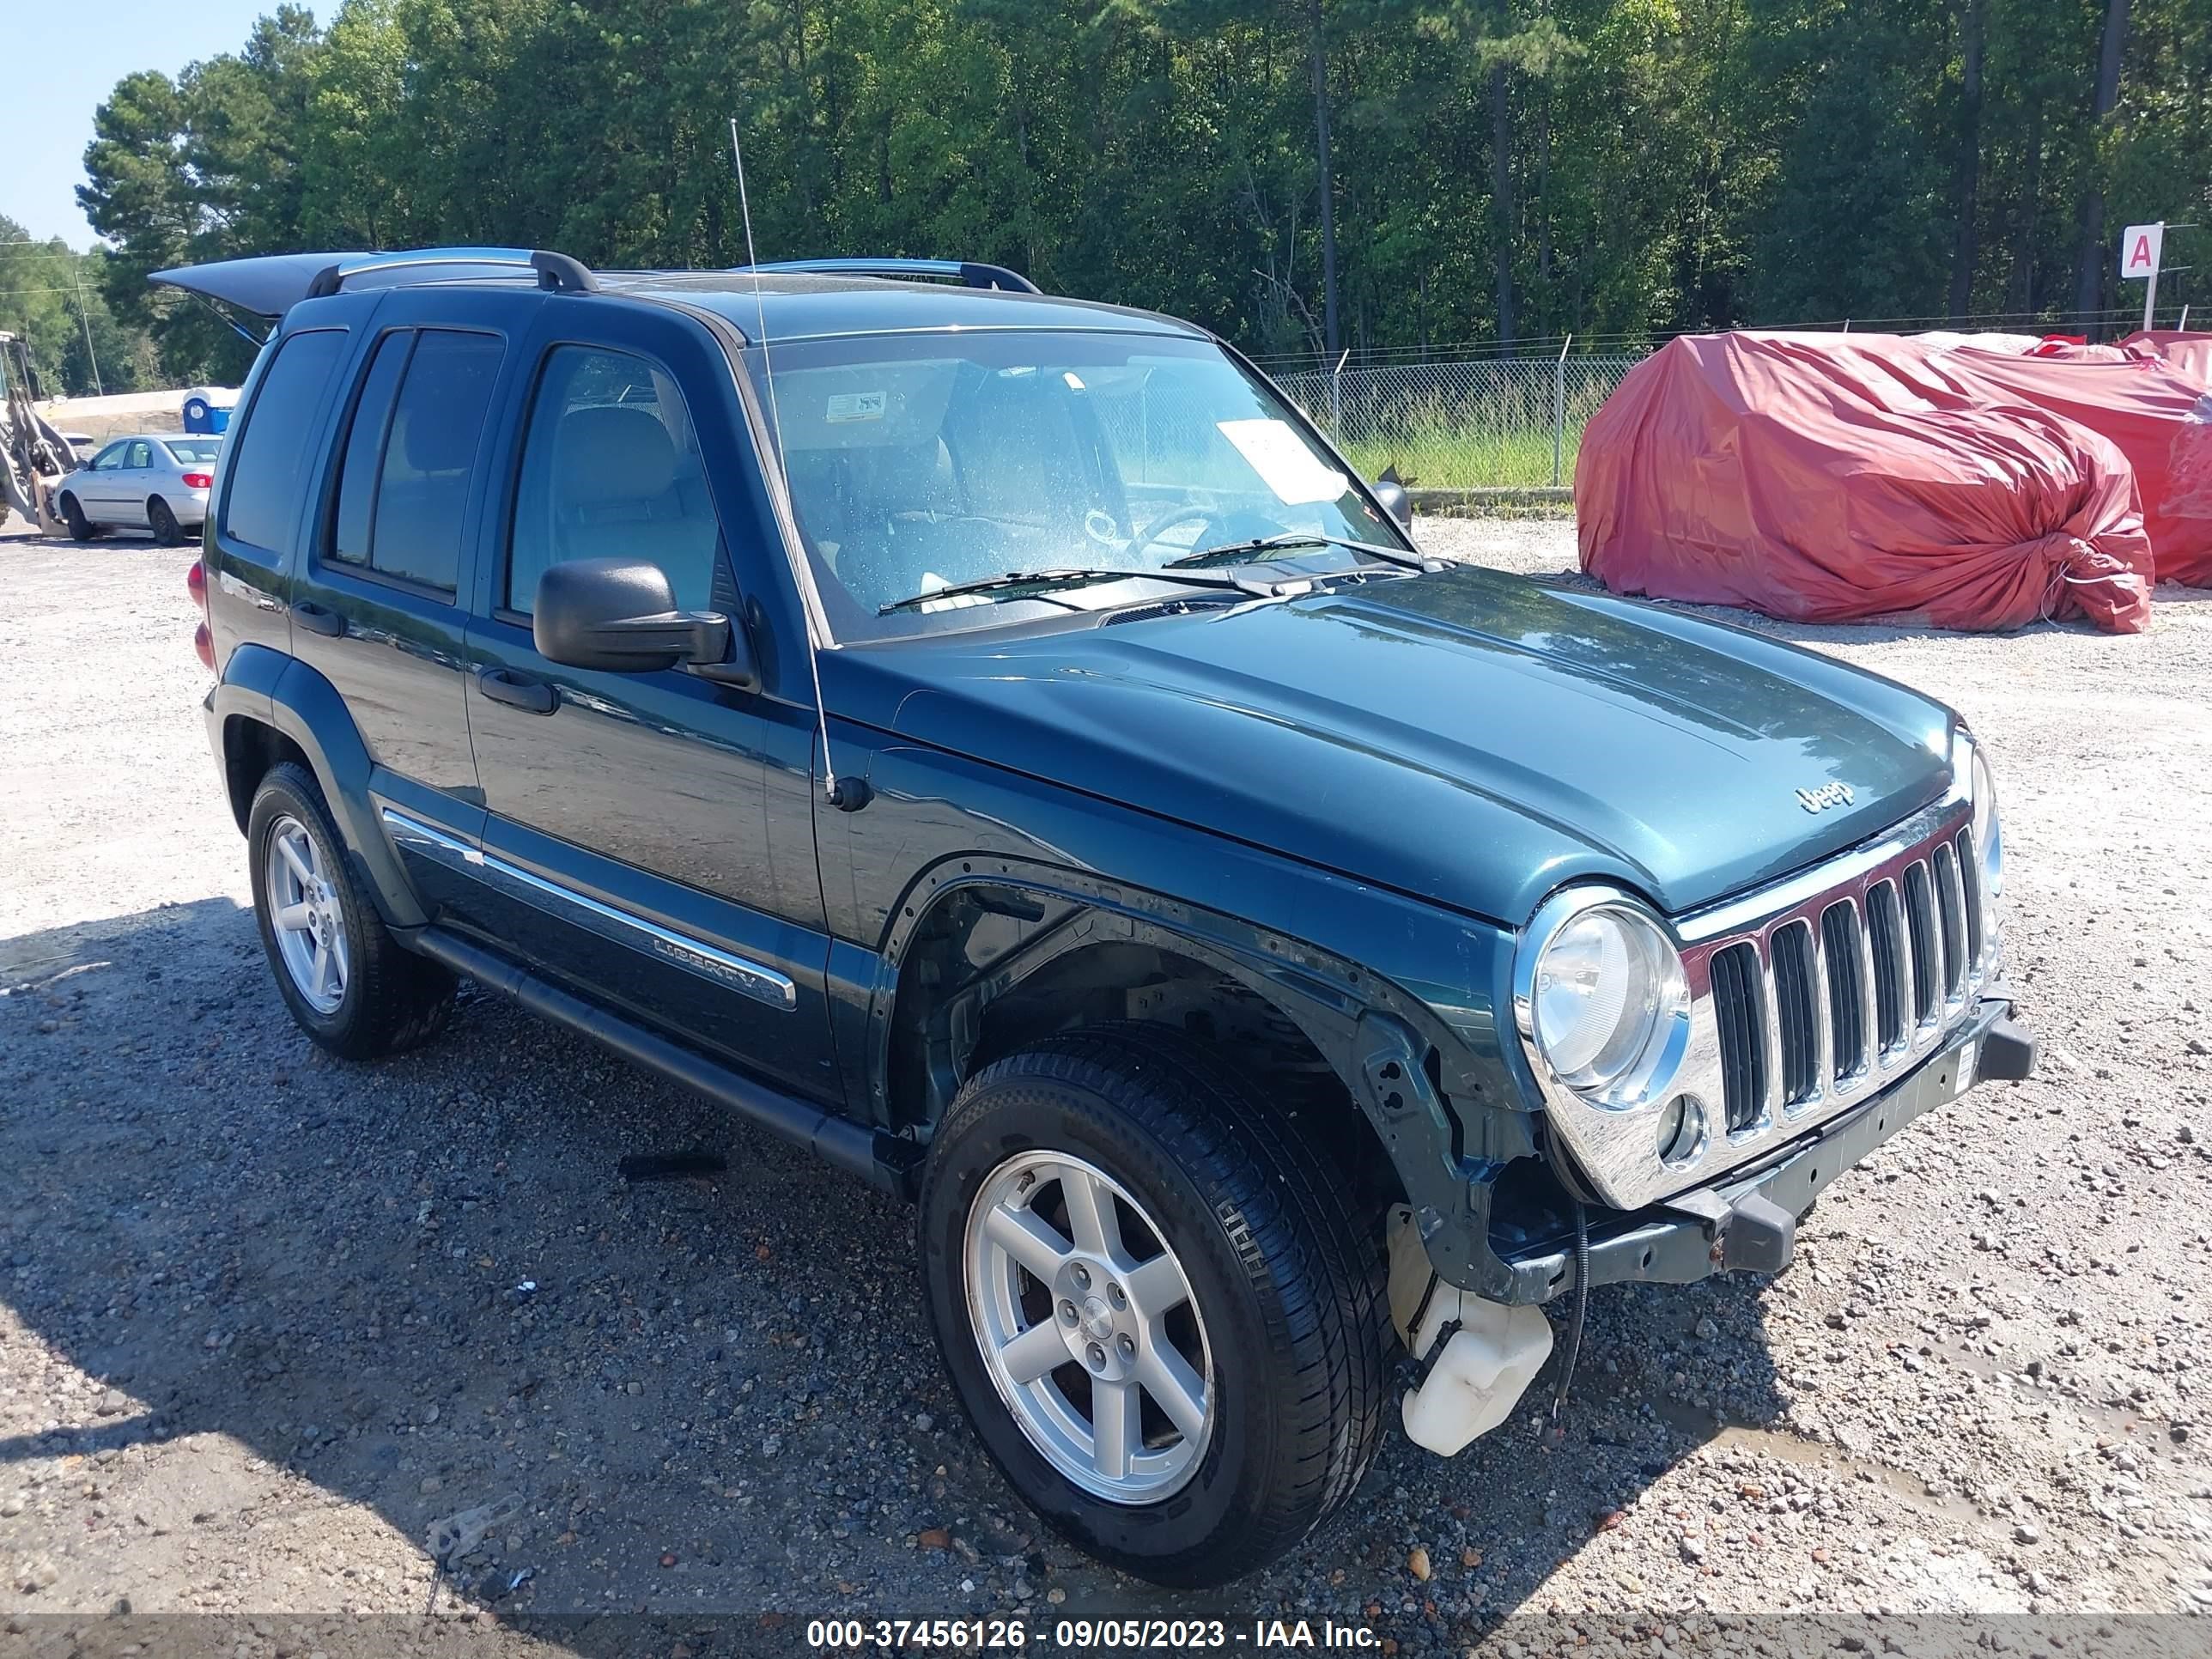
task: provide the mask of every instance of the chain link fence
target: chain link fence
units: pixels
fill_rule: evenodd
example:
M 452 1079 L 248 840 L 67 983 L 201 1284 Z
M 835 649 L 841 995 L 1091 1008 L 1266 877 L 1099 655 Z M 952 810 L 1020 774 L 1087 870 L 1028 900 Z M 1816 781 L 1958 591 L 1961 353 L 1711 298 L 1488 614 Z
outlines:
M 1588 421 L 1643 354 L 1530 356 L 1452 362 L 1424 362 L 1278 373 L 1276 383 L 1331 435 L 1365 476 L 1371 477 L 1391 465 L 1406 482 L 1432 487 L 1546 486 L 1571 483 L 1581 435 Z

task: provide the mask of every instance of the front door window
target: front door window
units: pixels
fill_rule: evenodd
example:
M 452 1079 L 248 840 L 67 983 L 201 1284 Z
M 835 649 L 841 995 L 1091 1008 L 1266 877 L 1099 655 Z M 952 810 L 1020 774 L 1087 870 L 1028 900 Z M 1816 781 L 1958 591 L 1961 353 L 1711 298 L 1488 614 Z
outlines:
M 656 563 L 668 577 L 680 609 L 707 609 L 714 603 L 720 561 L 719 532 L 696 434 L 680 393 L 669 376 L 642 358 L 601 348 L 563 345 L 549 355 L 532 406 L 524 447 L 507 570 L 500 599 L 503 610 L 523 617 L 532 613 L 538 581 L 550 566 L 573 559 L 625 558 Z

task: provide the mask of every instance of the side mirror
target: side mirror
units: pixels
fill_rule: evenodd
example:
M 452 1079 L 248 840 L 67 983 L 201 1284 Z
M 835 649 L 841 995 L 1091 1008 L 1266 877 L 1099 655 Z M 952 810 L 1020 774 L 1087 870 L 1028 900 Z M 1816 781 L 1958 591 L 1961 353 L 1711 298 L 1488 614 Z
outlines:
M 1387 476 L 1371 486 L 1373 495 L 1401 528 L 1411 530 L 1414 510 L 1408 492 L 1402 483 Z
M 758 684 L 741 635 L 720 612 L 678 611 L 667 574 L 656 564 L 640 560 L 597 559 L 555 563 L 542 574 L 535 595 L 532 629 L 537 651 L 552 663 L 572 667 L 626 673 L 652 672 L 681 665 L 696 665 L 719 683 Z

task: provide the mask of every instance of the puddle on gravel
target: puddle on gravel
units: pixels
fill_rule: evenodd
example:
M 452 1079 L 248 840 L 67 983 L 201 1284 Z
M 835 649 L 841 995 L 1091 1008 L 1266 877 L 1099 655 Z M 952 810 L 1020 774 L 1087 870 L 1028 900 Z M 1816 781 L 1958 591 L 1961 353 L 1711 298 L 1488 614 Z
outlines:
M 2021 1378 L 2015 1370 L 1972 1349 L 1964 1346 L 1945 1350 L 1942 1356 L 1945 1363 L 1969 1371 L 1983 1381 L 2004 1387 L 2004 1398 L 2029 1415 L 2039 1415 L 2045 1411 L 2076 1419 L 2079 1428 L 2086 1434 L 2129 1437 L 2137 1443 L 2155 1447 L 2170 1434 L 2172 1420 L 2140 1407 L 2094 1400 L 2063 1391 L 2046 1382 Z
M 1653 1411 L 1680 1434 L 1699 1440 L 1709 1453 L 1741 1452 L 1832 1474 L 1858 1477 L 1884 1489 L 1922 1511 L 1939 1515 L 1964 1527 L 1990 1524 L 1973 1504 L 1954 1493 L 1930 1493 L 1921 1477 L 1785 1431 L 1745 1425 L 1729 1424 L 1716 1427 L 1711 1413 L 1675 1400 L 1653 1400 Z

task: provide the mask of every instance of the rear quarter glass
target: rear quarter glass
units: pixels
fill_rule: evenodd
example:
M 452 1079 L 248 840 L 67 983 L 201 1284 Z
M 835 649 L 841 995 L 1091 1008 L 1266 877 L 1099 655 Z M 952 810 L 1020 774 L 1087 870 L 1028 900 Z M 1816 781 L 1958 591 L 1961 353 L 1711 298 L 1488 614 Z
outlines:
M 225 537 L 282 556 L 290 555 L 301 502 L 319 436 L 317 422 L 331 380 L 346 350 L 346 330 L 320 329 L 295 333 L 281 341 L 244 419 L 231 437 L 225 466 L 229 477 L 221 530 Z

